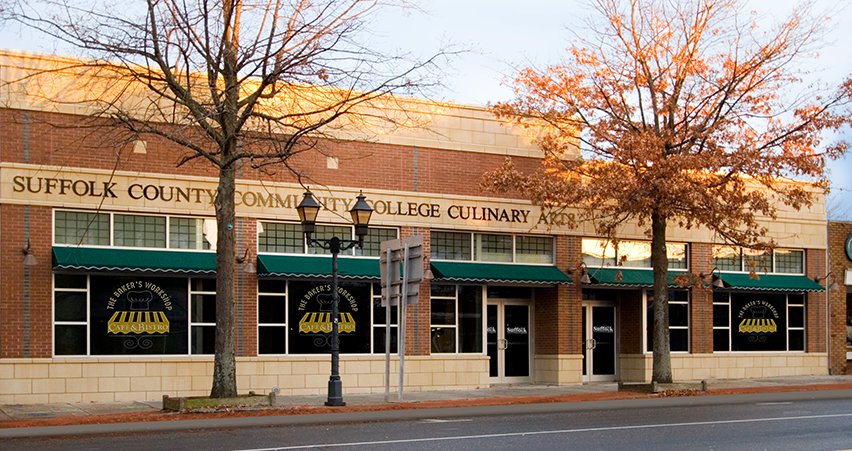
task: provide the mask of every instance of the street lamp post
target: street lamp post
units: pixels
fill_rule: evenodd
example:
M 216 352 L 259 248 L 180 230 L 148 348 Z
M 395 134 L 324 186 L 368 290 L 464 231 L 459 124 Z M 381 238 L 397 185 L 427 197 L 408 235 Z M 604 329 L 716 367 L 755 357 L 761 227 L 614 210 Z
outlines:
M 345 406 L 342 395 L 342 383 L 339 372 L 339 333 L 338 329 L 339 317 L 338 266 L 338 254 L 355 246 L 363 247 L 363 241 L 368 231 L 369 220 L 373 210 L 367 203 L 362 192 L 356 197 L 356 201 L 350 212 L 358 240 L 341 239 L 335 236 L 328 239 L 315 239 L 311 236 L 315 229 L 316 219 L 321 207 L 308 189 L 305 194 L 297 209 L 306 239 L 309 246 L 317 246 L 330 252 L 332 256 L 332 302 L 331 359 L 331 372 L 328 384 L 327 406 Z

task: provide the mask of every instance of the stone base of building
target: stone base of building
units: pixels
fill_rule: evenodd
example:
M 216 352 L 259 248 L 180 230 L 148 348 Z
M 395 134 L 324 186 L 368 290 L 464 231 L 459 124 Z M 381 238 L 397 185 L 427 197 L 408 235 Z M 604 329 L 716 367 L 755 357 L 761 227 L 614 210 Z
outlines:
M 118 358 L 8 359 L 0 360 L 0 404 L 24 404 L 66 402 L 104 402 L 158 400 L 164 396 L 203 396 L 209 394 L 212 382 L 213 357 L 183 357 L 179 358 L 125 359 Z M 245 357 L 237 359 L 237 384 L 239 393 L 268 393 L 278 386 L 280 399 L 285 400 L 287 395 L 326 394 L 331 361 L 328 356 L 288 356 L 279 358 Z M 438 357 L 410 356 L 405 357 L 404 382 L 406 391 L 420 391 L 481 388 L 488 386 L 488 357 L 484 355 L 455 355 Z M 373 393 L 384 392 L 385 359 L 378 356 L 341 356 L 341 375 L 345 393 Z M 398 359 L 391 360 L 391 389 L 398 385 Z
M 764 353 L 748 352 L 750 353 L 710 354 L 675 354 L 671 355 L 673 377 L 675 381 L 688 381 L 722 379 L 756 378 L 813 375 L 828 375 L 828 355 L 824 353 L 805 353 L 797 354 L 768 352 Z M 620 380 L 626 382 L 650 382 L 652 374 L 652 354 L 620 354 L 619 358 Z
M 534 381 L 536 384 L 555 385 L 575 385 L 583 383 L 582 374 L 583 355 L 539 355 L 534 357 Z

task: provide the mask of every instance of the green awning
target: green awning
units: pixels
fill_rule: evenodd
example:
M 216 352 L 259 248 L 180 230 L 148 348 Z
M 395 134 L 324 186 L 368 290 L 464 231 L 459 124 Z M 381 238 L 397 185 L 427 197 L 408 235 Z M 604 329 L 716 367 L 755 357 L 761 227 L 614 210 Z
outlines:
M 98 272 L 127 271 L 138 271 L 152 273 L 210 274 L 216 274 L 216 254 L 212 252 L 201 252 L 165 250 L 148 250 L 72 247 L 52 247 L 52 261 L 54 270 L 65 270 Z
M 331 277 L 332 267 L 332 260 L 330 256 L 260 255 L 258 254 L 257 273 L 259 277 L 284 277 L 322 279 Z M 356 258 L 338 257 L 338 276 L 343 279 L 364 279 L 381 280 L 379 259 Z
M 806 292 L 822 291 L 826 289 L 807 276 L 801 275 L 797 275 L 759 274 L 757 279 L 751 277 L 745 273 L 721 273 L 722 281 L 726 289 L 760 290 L 767 291 Z
M 653 287 L 653 271 L 649 269 L 602 268 L 589 268 L 588 273 L 591 280 L 591 285 L 595 285 L 613 287 Z M 686 271 L 680 271 L 668 270 L 668 287 L 678 287 L 673 278 L 679 275 L 686 274 Z
M 564 283 L 571 283 L 571 278 L 560 270 L 553 266 L 513 264 L 450 262 L 431 262 L 431 268 L 436 282 L 446 281 L 459 282 L 496 283 L 550 285 Z

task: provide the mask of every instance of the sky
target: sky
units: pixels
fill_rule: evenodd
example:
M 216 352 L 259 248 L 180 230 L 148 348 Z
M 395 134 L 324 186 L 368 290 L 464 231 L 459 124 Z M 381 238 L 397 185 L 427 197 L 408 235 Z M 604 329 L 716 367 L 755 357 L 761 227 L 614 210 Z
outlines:
M 369 27 L 373 32 L 371 40 L 386 47 L 388 51 L 398 50 L 422 56 L 429 56 L 444 43 L 454 43 L 471 50 L 451 60 L 443 80 L 443 87 L 430 93 L 436 99 L 480 106 L 511 98 L 511 91 L 507 83 L 517 68 L 531 66 L 543 67 L 561 62 L 574 34 L 582 31 L 582 21 L 591 14 L 586 0 L 419 0 L 419 10 L 383 10 Z M 848 0 L 815 0 L 816 9 L 831 17 L 832 28 L 828 40 L 821 50 L 819 60 L 808 62 L 809 78 L 836 85 L 852 72 L 852 2 Z M 828 205 L 829 217 L 835 219 L 852 220 L 852 151 L 845 158 L 829 164 L 832 187 Z M 26 37 L 8 28 L 0 31 L 0 47 L 18 50 L 54 52 L 54 45 Z M 747 6 L 770 20 L 783 18 L 801 1 L 795 0 L 746 0 Z M 852 130 L 845 130 L 841 136 L 852 142 Z

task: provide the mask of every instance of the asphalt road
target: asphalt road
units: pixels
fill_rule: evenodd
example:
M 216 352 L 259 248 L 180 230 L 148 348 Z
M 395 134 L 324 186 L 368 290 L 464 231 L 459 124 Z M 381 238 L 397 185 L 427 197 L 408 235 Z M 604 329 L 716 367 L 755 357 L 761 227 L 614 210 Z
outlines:
M 723 450 L 782 449 L 811 450 L 852 448 L 852 390 L 631 400 L 616 401 L 401 411 L 366 414 L 311 416 L 307 418 L 270 417 L 249 419 L 240 427 L 227 426 L 225 422 L 173 422 L 163 425 L 139 423 L 137 431 L 97 435 L 3 439 L 0 449 L 73 450 L 105 449 L 120 451 L 167 449 L 253 450 L 280 449 L 447 449 L 520 449 L 525 450 L 588 449 L 704 449 Z M 179 426 L 193 426 L 191 430 L 168 430 Z

